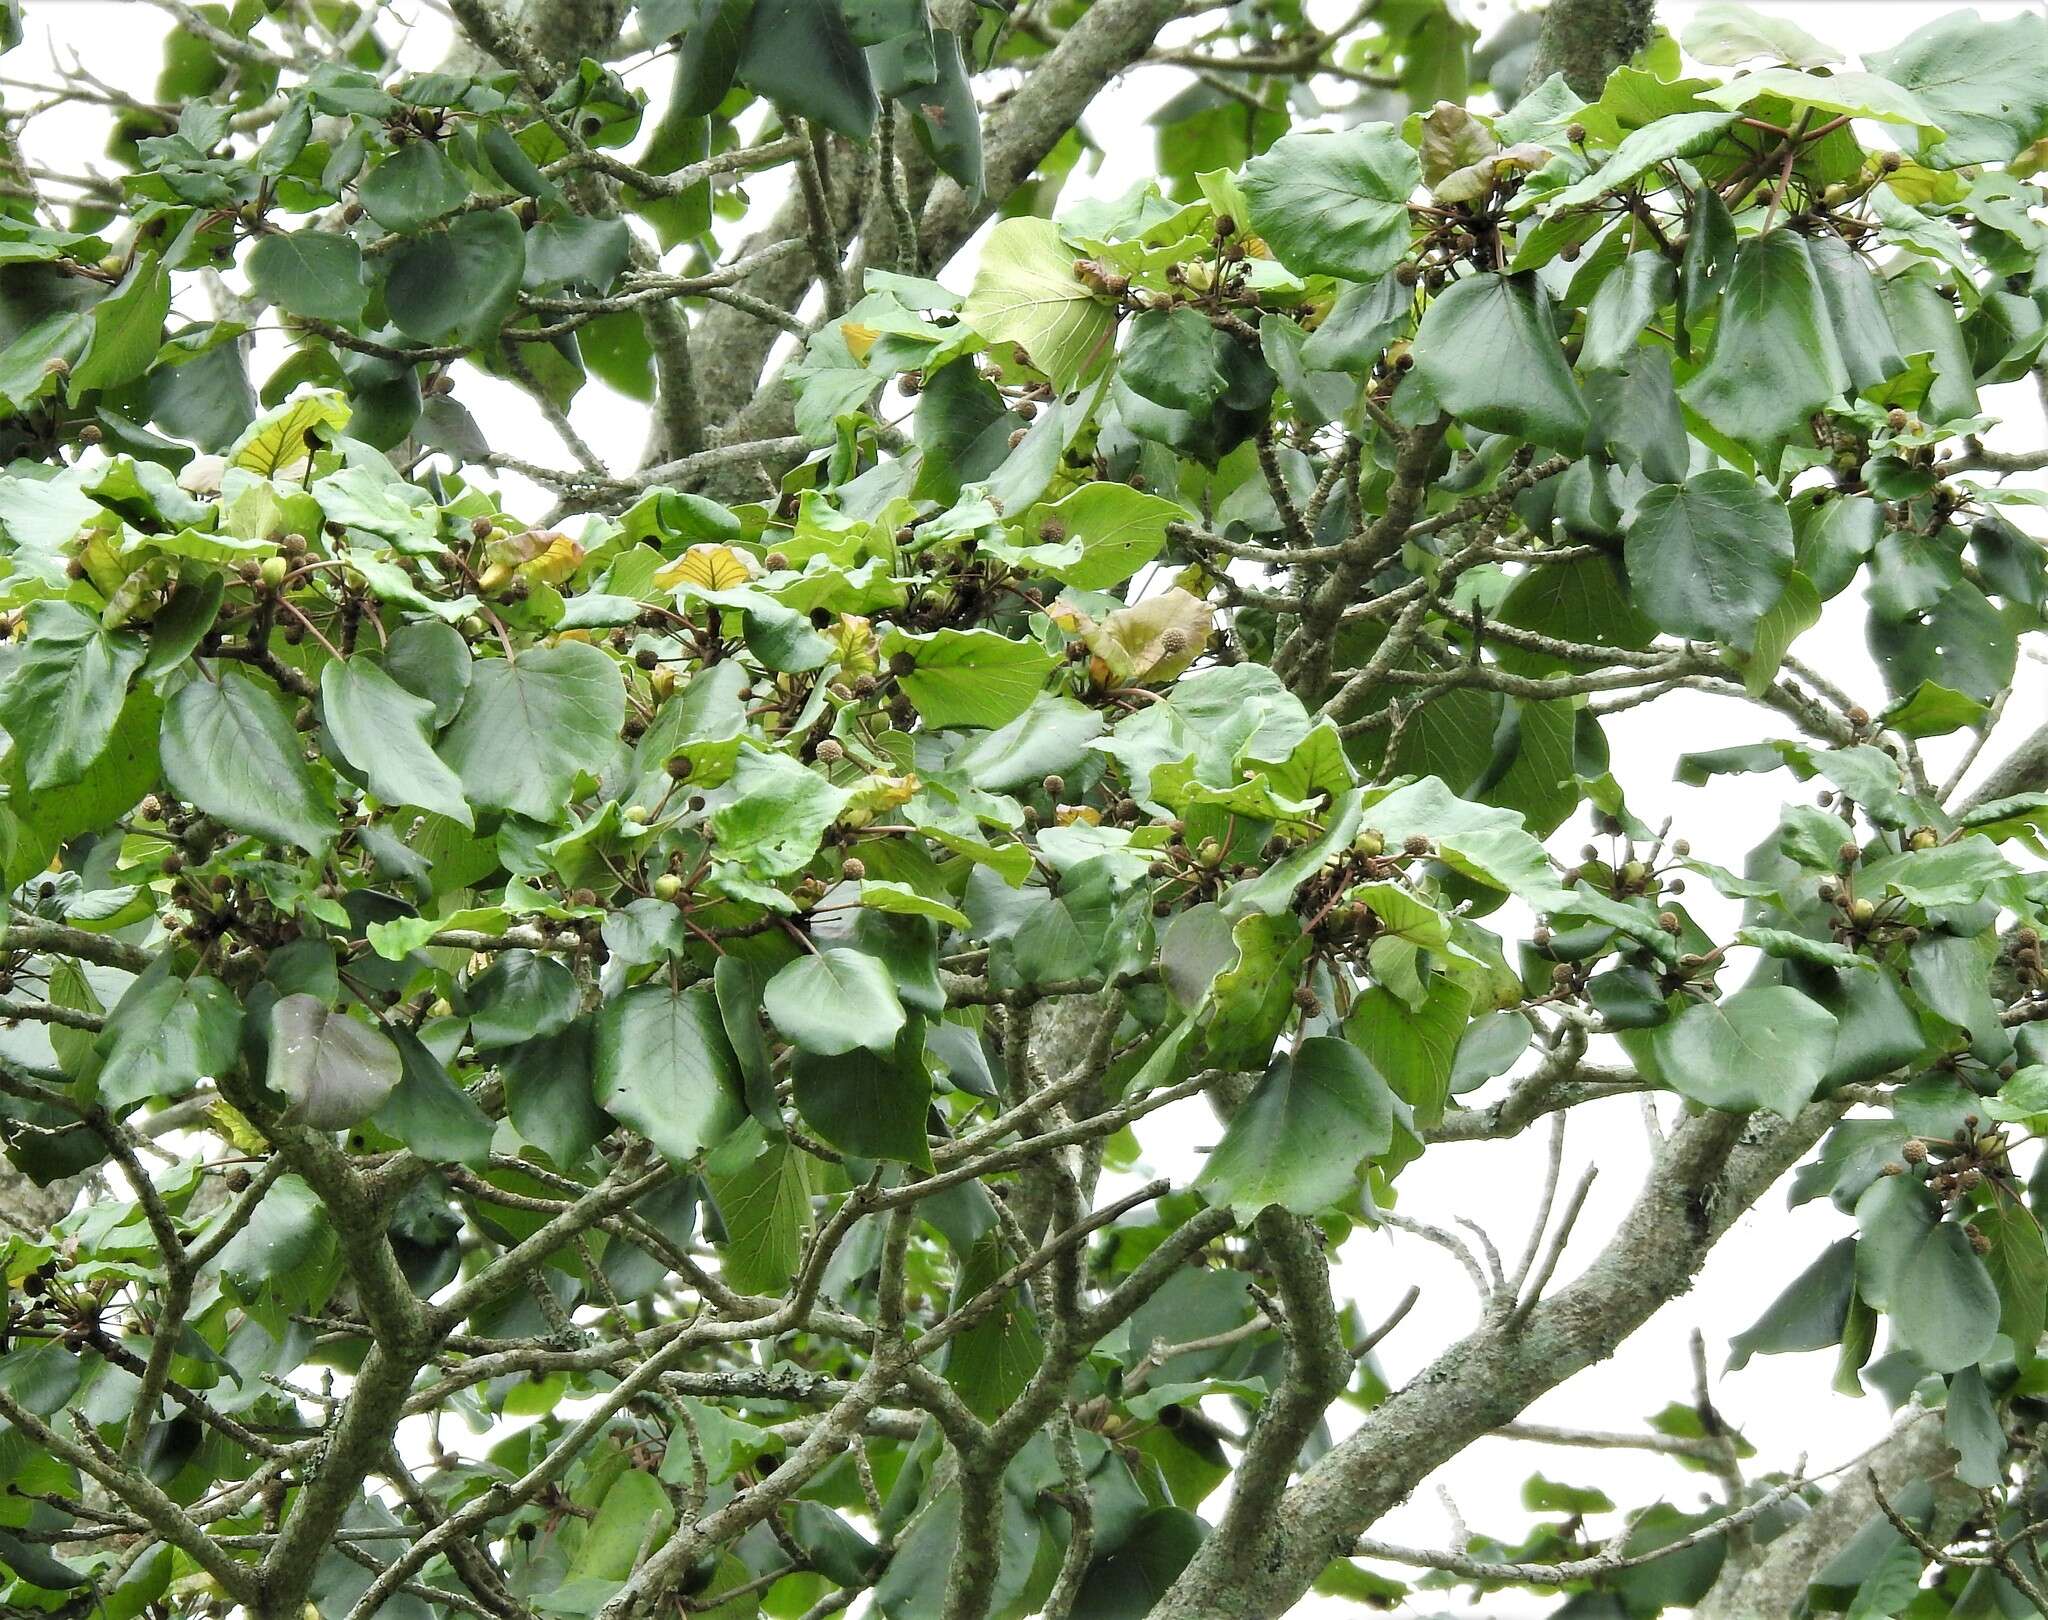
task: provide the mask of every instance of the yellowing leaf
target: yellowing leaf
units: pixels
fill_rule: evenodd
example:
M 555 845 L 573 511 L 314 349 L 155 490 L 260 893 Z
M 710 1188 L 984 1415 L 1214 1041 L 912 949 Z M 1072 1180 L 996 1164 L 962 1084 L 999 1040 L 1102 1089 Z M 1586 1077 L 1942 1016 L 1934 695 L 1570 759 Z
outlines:
M 880 334 L 877 328 L 852 321 L 841 322 L 840 330 L 849 353 L 856 361 L 864 361 Z
M 299 395 L 249 426 L 226 452 L 228 463 L 268 478 L 305 461 L 310 452 L 309 434 L 329 439 L 348 423 L 351 413 L 349 403 L 338 389 L 315 389 Z
M 558 585 L 571 578 L 584 559 L 585 549 L 568 535 L 551 531 L 529 530 L 492 541 L 485 549 L 485 556 L 494 567 L 503 567 L 526 582 Z M 491 571 L 487 569 L 485 578 L 489 580 Z
M 726 545 L 711 543 L 699 543 L 690 547 L 678 558 L 653 575 L 653 583 L 666 589 L 686 584 L 705 590 L 726 590 L 740 587 L 755 575 L 757 568 L 750 556 Z
M 1213 613 L 1206 602 L 1177 586 L 1161 594 L 1112 612 L 1098 625 L 1083 629 L 1083 639 L 1114 680 L 1122 683 L 1170 681 L 1186 669 L 1203 650 L 1214 627 Z

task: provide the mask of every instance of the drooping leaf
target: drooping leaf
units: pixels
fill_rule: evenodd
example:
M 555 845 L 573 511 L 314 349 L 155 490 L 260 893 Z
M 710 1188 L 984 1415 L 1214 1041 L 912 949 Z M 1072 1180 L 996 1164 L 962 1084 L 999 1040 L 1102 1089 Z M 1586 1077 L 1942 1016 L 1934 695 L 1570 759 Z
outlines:
M 342 1012 L 333 1011 L 312 995 L 292 994 L 279 999 L 271 1009 L 266 1084 L 288 1100 L 287 1116 L 316 1130 L 344 1130 L 359 1124 L 378 1110 L 404 1077 L 400 1049 L 379 1028 Z
M 458 777 L 433 750 L 429 738 L 436 705 L 404 688 L 376 663 L 360 656 L 326 663 L 321 672 L 322 715 L 341 756 L 362 773 L 374 793 L 392 804 L 408 804 L 440 814 L 468 827 L 474 821 Z
M 1445 409 L 1475 425 L 1576 454 L 1583 446 L 1589 424 L 1586 408 L 1559 343 L 1547 296 L 1534 277 L 1479 273 L 1453 283 L 1431 303 L 1418 330 L 1412 351 L 1418 376 Z
M 0 679 L 0 723 L 12 739 L 23 784 L 34 792 L 78 783 L 107 747 L 122 709 L 128 683 L 145 658 L 143 643 L 132 634 L 106 632 L 95 618 L 68 601 L 46 600 L 33 603 L 27 616 L 28 636 L 18 656 Z
M 1361 281 L 1389 272 L 1407 250 L 1409 200 L 1421 182 L 1420 160 L 1389 124 L 1369 124 L 1338 134 L 1296 134 L 1285 136 L 1246 167 L 1243 183 L 1252 227 L 1286 266 L 1300 274 L 1320 273 Z
M 442 757 L 460 778 L 466 798 L 476 808 L 510 810 L 540 822 L 564 822 L 576 776 L 598 774 L 611 757 L 623 717 L 624 693 L 616 663 L 586 643 L 564 641 L 554 646 L 532 648 L 513 658 L 477 662 L 459 712 L 438 746 Z
M 687 1162 L 723 1141 L 745 1117 L 738 1068 L 708 986 L 677 992 L 660 983 L 635 987 L 606 1002 L 597 1019 L 594 1072 L 597 1101 L 609 1112 L 638 1131 L 673 1162 Z
M 1363 1164 L 1392 1144 L 1392 1096 L 1386 1082 L 1356 1046 L 1331 1037 L 1311 1037 L 1290 1057 L 1277 1060 L 1233 1119 L 1194 1185 L 1214 1204 L 1227 1205 L 1243 1220 L 1276 1203 L 1296 1214 L 1313 1215 L 1345 1199 Z
M 1761 621 L 1781 595 L 1792 570 L 1794 550 L 1791 525 L 1783 505 L 1742 474 L 1729 469 L 1713 469 L 1677 485 L 1660 485 L 1642 498 L 1628 527 L 1625 556 L 1637 603 L 1668 633 L 1695 639 L 1721 641 L 1745 652 L 1756 646 Z
M 299 739 L 278 696 L 252 676 L 229 665 L 187 682 L 172 700 L 165 713 L 160 753 L 165 776 L 179 796 L 238 830 L 321 854 L 337 836 L 334 799 L 326 780 L 307 766 Z

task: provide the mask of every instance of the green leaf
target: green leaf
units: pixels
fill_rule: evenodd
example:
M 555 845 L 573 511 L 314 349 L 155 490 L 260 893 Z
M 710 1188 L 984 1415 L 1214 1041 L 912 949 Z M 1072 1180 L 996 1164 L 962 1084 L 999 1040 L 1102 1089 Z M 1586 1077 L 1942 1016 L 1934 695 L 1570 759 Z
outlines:
M 128 683 L 146 655 L 142 642 L 132 634 L 106 632 L 95 617 L 68 601 L 48 599 L 31 604 L 27 614 L 28 636 L 13 663 L 4 666 L 4 684 L 0 684 L 0 721 L 15 746 L 14 768 L 31 791 L 41 791 L 78 783 L 108 746 L 123 707 Z
M 1661 1077 L 1687 1098 L 1710 1107 L 1742 1111 L 1762 1107 L 1789 1118 L 1809 1101 L 1823 1079 L 1834 1046 L 1836 1023 L 1834 1016 L 1792 988 L 1769 986 L 1739 991 L 1718 1002 L 1697 1002 L 1651 1035 L 1650 1042 Z
M 1902 1343 L 1936 1372 L 1953 1372 L 1977 1364 L 1990 1351 L 2001 1320 L 1998 1291 L 1984 1263 L 1974 1251 L 1961 1224 L 1945 1221 L 1937 1223 L 1905 1256 L 1898 1273 L 1895 1292 L 1887 1312 Z
M 393 322 L 407 335 L 424 343 L 483 341 L 493 335 L 513 304 L 525 267 L 524 239 L 517 220 L 502 209 L 463 213 L 445 229 L 425 233 L 402 242 L 390 256 L 384 299 Z
M 1039 643 L 1014 640 L 990 629 L 944 629 L 928 634 L 910 634 L 892 629 L 883 639 L 881 650 L 884 659 L 907 653 L 916 667 L 898 677 L 899 685 L 926 723 L 933 728 L 968 727 L 993 729 L 1008 724 L 1031 707 L 1059 661 Z
M 1760 622 L 1782 595 L 1794 562 L 1791 525 L 1783 504 L 1733 469 L 1713 469 L 1677 485 L 1659 485 L 1641 499 L 1628 526 L 1624 557 L 1637 604 L 1666 632 L 1691 639 L 1718 641 L 1747 652 L 1757 645 Z
M 594 1018 L 579 1018 L 556 1036 L 536 1040 L 505 1052 L 497 1059 L 505 1081 L 508 1115 L 519 1134 L 561 1168 L 575 1167 L 612 1126 L 594 1099 Z
M 400 1082 L 373 1116 L 375 1125 L 424 1160 L 434 1163 L 459 1163 L 475 1169 L 487 1163 L 496 1126 L 469 1095 L 459 1087 L 442 1064 L 412 1030 L 401 1025 L 386 1031 L 398 1051 L 402 1066 Z
M 738 1067 L 708 986 L 678 992 L 661 983 L 634 987 L 606 1003 L 598 1015 L 594 1072 L 596 1096 L 601 1106 L 642 1135 L 673 1162 L 684 1163 L 723 1141 L 744 1119 Z
M 250 253 L 246 266 L 255 291 L 291 314 L 350 325 L 361 319 L 368 295 L 360 247 L 352 237 L 338 232 L 313 229 L 262 237 Z
M 1231 381 L 1222 364 L 1219 345 L 1228 341 L 1200 311 L 1181 304 L 1168 309 L 1143 312 L 1133 322 L 1118 372 L 1123 383 L 1145 398 L 1175 410 L 1205 414 L 1227 393 Z
M 725 1228 L 726 1241 L 721 1253 L 721 1276 L 728 1285 L 743 1292 L 780 1295 L 796 1275 L 811 1222 L 809 1156 L 780 1137 L 768 1138 L 757 1121 L 741 1126 L 706 1166 L 705 1177 Z M 741 1149 L 752 1147 L 752 1155 L 741 1158 Z
M 96 1046 L 102 1061 L 96 1081 L 102 1103 L 115 1110 L 146 1099 L 170 1099 L 186 1094 L 204 1078 L 214 1077 L 232 1068 L 238 1059 L 242 1014 L 234 995 L 216 979 L 202 975 L 179 977 L 173 969 L 172 953 L 164 952 L 130 985 L 109 1016 Z
M 715 853 L 723 859 L 737 861 L 761 876 L 782 877 L 800 871 L 815 855 L 823 835 L 852 798 L 852 790 L 836 786 L 823 775 L 782 754 L 773 754 L 750 749 L 739 756 L 729 790 L 732 797 L 712 810 L 709 819 Z
M 1113 482 L 1091 480 L 1057 500 L 1029 510 L 1022 531 L 1043 543 L 1016 548 L 1026 564 L 1080 590 L 1102 591 L 1122 583 L 1157 556 L 1166 543 L 1168 525 L 1186 521 L 1189 515 L 1178 503 Z
M 1911 92 L 1879 75 L 1853 71 L 1837 71 L 1824 75 L 1775 66 L 1742 75 L 1727 83 L 1701 91 L 1701 99 L 1732 109 L 1747 107 L 1763 96 L 1790 103 L 1794 108 L 1880 121 L 1915 125 L 1932 132 L 1937 124 L 1933 114 Z
M 573 974 L 555 958 L 528 950 L 518 949 L 499 952 L 488 969 L 469 988 L 469 1018 L 471 1041 L 478 1051 L 492 1051 L 552 1037 L 564 1031 L 578 1014 L 581 993 Z
M 1870 1305 L 1887 1313 L 1900 1342 L 1936 1372 L 1950 1372 L 1974 1365 L 1989 1351 L 2000 1326 L 2001 1306 L 1997 1287 L 1960 1223 L 1942 1220 L 1940 1206 L 1914 1177 L 1878 1177 L 1857 1202 L 1856 1213 L 1861 1236 L 1856 1257 L 1857 1290 Z
M 388 231 L 412 233 L 453 211 L 469 197 L 469 187 L 435 142 L 415 139 L 379 162 L 358 187 L 358 199 L 371 217 Z
M 368 1023 L 331 1009 L 309 994 L 292 994 L 279 999 L 271 1010 L 266 1084 L 289 1100 L 287 1117 L 318 1131 L 348 1130 L 374 1114 L 398 1085 L 404 1073 L 400 1052 L 388 1036 Z
M 941 1370 L 969 1409 L 985 1421 L 994 1422 L 1026 1388 L 1043 1361 L 1043 1342 L 1029 1289 L 1018 1285 L 1002 1295 L 997 1305 L 951 1341 Z M 960 1308 L 996 1282 L 1011 1260 L 1003 1232 L 993 1228 L 977 1239 L 964 1258 L 952 1298 L 953 1308 Z
M 1598 169 L 1548 199 L 1552 213 L 1589 204 L 1633 182 L 1649 170 L 1673 159 L 1699 155 L 1717 145 L 1738 116 L 1732 112 L 1686 111 L 1654 119 L 1630 133 Z
M 251 424 L 224 452 L 230 465 L 268 478 L 307 461 L 309 441 L 328 442 L 350 421 L 351 410 L 347 399 L 335 388 L 306 390 Z
M 1314 1215 L 1347 1199 L 1364 1162 L 1389 1150 L 1393 1139 L 1393 1097 L 1388 1085 L 1358 1048 L 1335 1037 L 1311 1037 L 1289 1058 L 1278 1059 L 1234 1117 L 1194 1185 L 1212 1205 L 1227 1206 L 1241 1219 L 1246 1219 L 1275 1204 L 1299 1215 Z
M 1576 454 L 1583 448 L 1589 425 L 1588 413 L 1558 340 L 1547 295 L 1535 277 L 1484 272 L 1468 275 L 1447 288 L 1428 306 L 1413 344 L 1416 375 L 1449 413 L 1470 424 Z
M 1971 1218 L 1974 1228 L 1991 1243 L 1984 1259 L 2000 1298 L 2000 1329 L 2016 1347 L 2034 1347 L 2048 1327 L 2048 1251 L 2040 1226 L 2026 1207 L 2001 1197 Z
M 387 803 L 409 805 L 449 817 L 464 827 L 474 824 L 459 778 L 433 750 L 429 738 L 436 705 L 404 688 L 372 659 L 359 655 L 346 660 L 330 660 L 321 670 L 322 717 L 341 757 L 362 773 L 372 792 Z
M 2005 1433 L 1978 1368 L 1971 1365 L 1950 1376 L 1944 1412 L 1944 1436 L 1959 1457 L 1955 1476 L 1963 1483 L 1983 1490 L 2005 1484 L 2003 1463 L 2007 1447 Z
M 1782 228 L 1740 244 L 1719 303 L 1713 348 L 1703 368 L 1679 390 L 1684 403 L 1716 430 L 1747 447 L 1773 469 L 1784 445 L 1807 434 L 1808 418 L 1851 384 L 1835 335 L 1831 313 L 1803 237 Z
M 880 112 L 866 59 L 850 33 L 838 0 L 754 0 L 746 37 L 738 55 L 736 71 L 740 81 L 757 94 L 789 110 L 817 120 L 855 143 L 867 142 Z
M 714 996 L 742 1074 L 743 1092 L 749 1113 L 770 1136 L 780 1138 L 784 1130 L 769 1050 L 760 1023 L 762 997 L 758 978 L 752 966 L 730 953 L 718 957 L 713 974 Z
M 279 697 L 251 676 L 232 666 L 211 669 L 207 678 L 193 678 L 180 689 L 166 710 L 160 745 L 164 776 L 181 798 L 239 831 L 322 854 L 340 832 L 331 788 L 306 765 L 300 740 Z
M 785 1037 L 802 1050 L 827 1057 L 862 1048 L 881 1053 L 891 1053 L 906 1016 L 889 973 L 876 958 L 848 948 L 832 948 L 800 957 L 782 967 L 768 983 L 763 999 L 769 1016 Z
M 1856 1239 L 1847 1237 L 1836 1240 L 1769 1305 L 1753 1325 L 1729 1339 L 1728 1371 L 1740 1370 L 1756 1354 L 1775 1354 L 1823 1349 L 1840 1342 L 1855 1283 Z
M 1377 1073 L 1386 1076 L 1415 1111 L 1418 1122 L 1427 1127 L 1439 1121 L 1450 1096 L 1453 1065 L 1460 1052 L 1460 1041 L 1468 1028 L 1472 997 L 1466 988 L 1444 977 L 1430 979 L 1422 1005 L 1415 1009 L 1381 986 L 1372 986 L 1359 995 L 1344 1026 L 1345 1036 L 1359 1047 Z M 1527 1043 L 1527 1024 L 1522 1022 L 1515 1057 Z M 1502 1014 L 1504 1020 L 1519 1021 L 1518 1014 Z
M 1943 15 L 1910 35 L 1894 49 L 1869 54 L 1868 65 L 1911 92 L 1945 132 L 1945 137 L 1923 148 L 1931 161 L 1952 168 L 1974 163 L 2005 162 L 2048 132 L 2048 82 L 2038 68 L 2048 56 L 2048 19 L 2026 10 L 2001 21 L 1986 21 L 1968 9 Z
M 1643 330 L 1676 295 L 1676 273 L 1667 257 L 1652 249 L 1630 254 L 1603 282 L 1586 310 L 1584 339 L 1578 363 L 1587 370 L 1618 366 L 1629 356 Z
M 926 1124 L 932 1085 L 919 1053 L 903 1051 L 916 1043 L 906 1039 L 890 1058 L 860 1048 L 838 1056 L 821 1056 L 799 1051 L 792 1067 L 793 1099 L 806 1122 L 830 1145 L 863 1157 L 898 1160 L 928 1169 L 931 1163 Z
M 1761 698 L 1769 689 L 1794 641 L 1821 620 L 1823 602 L 1810 581 L 1795 570 L 1787 577 L 1778 599 L 1756 623 L 1753 651 L 1741 661 L 1744 690 L 1753 698 Z
M 959 315 L 966 325 L 990 343 L 1016 343 L 1030 360 L 1063 394 L 1096 373 L 1109 357 L 1116 324 L 1115 308 L 1089 290 L 1074 273 L 1075 256 L 1051 221 L 1027 217 L 1004 220 L 995 226 L 981 252 L 974 283 Z
M 67 397 L 75 402 L 89 390 L 115 388 L 141 377 L 156 358 L 162 343 L 164 321 L 170 307 L 171 287 L 169 273 L 154 254 L 145 254 L 135 263 L 118 287 L 92 309 L 92 336 L 86 354 L 70 374 Z
M 1245 167 L 1242 184 L 1253 228 L 1282 263 L 1298 274 L 1320 273 L 1361 281 L 1391 271 L 1406 253 L 1409 239 L 1408 203 L 1422 179 L 1419 158 L 1390 124 L 1368 124 L 1338 134 L 1304 133 L 1286 135 Z
M 467 800 L 477 808 L 509 810 L 545 824 L 563 823 L 578 774 L 598 775 L 613 756 L 624 714 L 624 692 L 617 666 L 605 653 L 585 643 L 564 641 L 553 646 L 528 648 L 516 658 L 477 661 L 460 712 L 441 741 L 440 754 L 460 778 Z
M 1784 18 L 1771 17 L 1740 4 L 1718 3 L 1700 7 L 1679 38 L 1687 54 L 1705 64 L 1730 66 L 1761 57 L 1799 68 L 1811 69 L 1842 61 L 1842 54 Z

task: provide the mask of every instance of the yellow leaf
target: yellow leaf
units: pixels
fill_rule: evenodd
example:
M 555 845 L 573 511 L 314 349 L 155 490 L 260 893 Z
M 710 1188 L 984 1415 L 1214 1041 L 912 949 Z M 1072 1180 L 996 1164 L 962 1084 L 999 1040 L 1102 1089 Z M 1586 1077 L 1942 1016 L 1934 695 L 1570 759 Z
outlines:
M 506 565 L 518 577 L 530 583 L 561 584 L 573 576 L 586 554 L 580 543 L 560 532 L 529 530 L 492 541 L 485 547 L 485 556 L 493 566 Z
M 1115 680 L 1125 683 L 1170 681 L 1188 667 L 1203 650 L 1215 624 L 1209 604 L 1178 586 L 1107 615 L 1100 625 L 1084 632 L 1085 642 Z
M 877 328 L 850 321 L 841 322 L 841 332 L 848 351 L 856 361 L 864 361 L 880 334 Z
M 678 558 L 653 575 L 653 583 L 665 589 L 687 584 L 703 590 L 729 590 L 743 585 L 755 575 L 756 567 L 752 558 L 730 546 L 712 543 L 699 543 L 690 547 Z

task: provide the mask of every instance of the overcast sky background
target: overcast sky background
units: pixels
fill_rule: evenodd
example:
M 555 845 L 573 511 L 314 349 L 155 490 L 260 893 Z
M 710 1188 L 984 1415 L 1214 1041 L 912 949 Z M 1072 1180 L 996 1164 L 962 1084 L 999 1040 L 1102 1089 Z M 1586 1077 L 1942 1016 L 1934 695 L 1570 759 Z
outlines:
M 1689 1334 L 1701 1328 L 1717 1373 L 1729 1340 L 1851 1222 L 1824 1201 L 1788 1213 L 1780 1191 L 1743 1219 L 1718 1247 L 1693 1293 L 1667 1306 L 1608 1363 L 1580 1375 L 1532 1405 L 1530 1421 L 1600 1429 L 1631 1428 L 1671 1400 L 1690 1400 Z M 1718 778 L 1704 790 L 1677 785 L 1671 772 L 1677 754 L 1783 734 L 1765 711 L 1739 701 L 1683 692 L 1608 721 L 1615 770 L 1637 815 L 1654 826 L 1669 814 L 1702 858 L 1740 869 L 1745 853 L 1771 829 L 1784 798 L 1808 792 L 1786 776 Z M 1626 1507 L 1656 1498 L 1697 1507 L 1710 1482 L 1660 1457 L 1482 1440 L 1375 1529 L 1384 1540 L 1445 1546 L 1453 1533 L 1440 1485 L 1473 1530 L 1514 1539 L 1532 1518 L 1520 1508 L 1521 1481 L 1531 1472 L 1604 1489 Z M 1716 1401 L 1758 1449 L 1752 1468 L 1833 1469 L 1884 1434 L 1891 1416 L 1878 1394 L 1851 1401 L 1831 1392 L 1833 1351 L 1760 1358 L 1716 1386 Z M 1474 1291 L 1451 1258 L 1412 1236 L 1357 1233 L 1345 1247 L 1340 1280 L 1369 1322 L 1382 1318 L 1412 1283 L 1422 1287 L 1420 1303 L 1377 1353 L 1390 1381 L 1402 1384 L 1475 1321 Z M 1401 1210 L 1443 1224 L 1460 1215 L 1484 1225 L 1511 1260 L 1522 1248 L 1547 1156 L 1541 1128 L 1515 1142 L 1439 1147 L 1400 1178 Z M 49 62 L 79 60 L 104 81 L 150 95 L 169 18 L 141 0 L 26 0 L 27 41 L 0 61 L 0 79 L 45 79 Z M 1600 1172 L 1558 1276 L 1573 1276 L 1616 1226 L 1638 1186 L 1647 1146 L 1638 1098 L 1573 1109 L 1565 1150 L 1566 1188 L 1592 1163 Z M 1115 196 L 1152 172 L 1154 141 L 1145 119 L 1189 80 L 1180 69 L 1146 68 L 1099 100 L 1083 125 L 1101 150 L 1091 169 L 1074 174 L 1062 201 Z M 1919 0 L 1798 0 L 1759 7 L 1853 53 L 1884 48 L 1955 8 Z M 1852 590 L 1794 649 L 1875 712 L 1886 696 L 1863 647 L 1861 598 Z M 471 372 L 458 390 L 494 447 L 538 461 L 567 464 L 551 433 L 517 391 Z M 599 452 L 625 466 L 645 437 L 645 408 L 591 383 L 574 404 L 574 422 Z M 104 144 L 99 110 L 59 109 L 32 123 L 26 145 L 32 160 L 72 171 L 92 167 Z M 1188 1175 L 1219 1129 L 1203 1104 L 1191 1101 L 1150 1121 L 1146 1140 L 1159 1170 Z M 1988 441 L 2004 449 L 2038 446 L 2048 432 L 2030 388 L 1987 390 L 1985 408 L 2010 418 Z M 2005 727 L 2014 738 L 2048 712 L 2048 665 L 2024 652 Z M 450 25 L 424 0 L 395 7 L 412 26 L 404 57 L 429 66 L 445 51 Z M 1713 932 L 1734 926 L 1734 908 L 1693 884 L 1686 901 Z M 1480 1612 L 1505 1620 L 1549 1613 L 1555 1604 L 1489 1601 Z M 1662 0 L 1659 21 L 1679 35 L 1699 7 L 1689 0 Z M 971 283 L 974 243 L 941 276 L 959 290 Z M 1489 32 L 1510 8 L 1488 0 L 1465 13 Z M 666 63 L 633 76 L 658 103 L 667 82 Z M 274 334 L 259 343 L 258 381 L 285 352 Z M 1574 851 L 1588 830 L 1582 821 L 1560 828 L 1552 846 Z M 1473 1611 L 1451 1594 L 1402 1613 Z M 1956 755 L 1952 739 L 1926 748 L 1937 776 Z M 1310 1598 L 1301 1614 L 1354 1613 L 1348 1606 Z M 2009 16 L 2024 6 L 1994 1 L 1976 8 L 1987 16 Z M 211 315 L 190 291 L 179 308 L 194 319 Z M 2012 515 L 2038 533 L 2043 514 L 2022 509 Z M 6 104 L 20 107 L 26 92 L 9 83 Z

